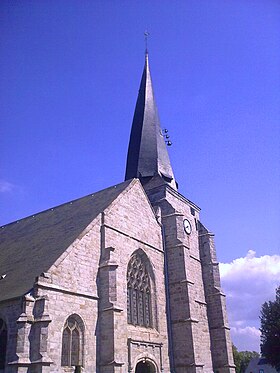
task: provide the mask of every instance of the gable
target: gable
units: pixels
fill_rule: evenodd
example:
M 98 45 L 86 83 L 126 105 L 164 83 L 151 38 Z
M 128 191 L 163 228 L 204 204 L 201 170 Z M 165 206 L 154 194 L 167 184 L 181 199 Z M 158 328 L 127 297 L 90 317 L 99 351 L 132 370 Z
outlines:
M 132 181 L 127 181 L 87 196 L 48 210 L 2 227 L 0 233 L 0 275 L 7 275 L 1 280 L 0 293 L 0 301 L 17 297 L 27 293 L 32 289 L 35 278 L 43 272 L 46 272 L 51 266 L 64 252 L 94 219 L 116 199 L 118 195 L 124 191 Z
M 105 211 L 105 222 L 114 229 L 119 231 L 126 235 L 153 246 L 161 249 L 161 228 L 157 221 L 154 211 L 146 194 L 139 180 L 135 178 L 128 188 L 119 195 L 116 199 Z

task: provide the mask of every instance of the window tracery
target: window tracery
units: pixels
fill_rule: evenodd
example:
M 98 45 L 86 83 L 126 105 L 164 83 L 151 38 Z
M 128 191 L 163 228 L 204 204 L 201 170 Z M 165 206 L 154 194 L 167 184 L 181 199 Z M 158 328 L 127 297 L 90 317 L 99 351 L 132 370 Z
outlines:
M 151 283 L 150 278 L 145 261 L 143 259 L 137 252 L 132 257 L 128 265 L 127 276 L 127 311 L 128 323 L 147 327 L 152 327 L 151 297 Z
M 64 326 L 62 337 L 62 345 L 61 366 L 74 366 L 78 367 L 83 365 L 83 351 L 84 329 L 83 324 L 81 320 L 76 315 L 72 315 L 68 317 Z

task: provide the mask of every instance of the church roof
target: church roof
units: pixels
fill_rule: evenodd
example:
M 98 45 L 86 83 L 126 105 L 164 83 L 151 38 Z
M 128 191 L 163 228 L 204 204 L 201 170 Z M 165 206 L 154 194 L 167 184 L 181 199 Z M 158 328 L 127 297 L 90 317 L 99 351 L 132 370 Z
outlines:
M 42 212 L 2 227 L 0 233 L 0 275 L 2 278 L 0 281 L 0 300 L 11 299 L 26 294 L 32 289 L 35 278 L 43 272 L 46 272 L 53 264 L 93 220 L 117 198 L 127 187 L 132 181 L 130 180 L 86 196 Z
M 164 135 L 160 126 L 160 122 L 157 108 L 154 96 L 150 71 L 149 66 L 148 53 L 146 52 L 145 64 L 134 114 L 130 138 L 127 160 L 125 180 L 133 178 L 139 178 L 142 182 L 156 175 L 160 175 L 164 181 L 170 185 L 175 189 L 177 188 L 174 176 L 166 146 Z

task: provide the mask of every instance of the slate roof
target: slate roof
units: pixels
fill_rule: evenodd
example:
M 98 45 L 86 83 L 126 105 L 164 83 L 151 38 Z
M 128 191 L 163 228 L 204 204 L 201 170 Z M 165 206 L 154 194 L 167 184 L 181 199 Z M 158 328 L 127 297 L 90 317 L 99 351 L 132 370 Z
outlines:
M 0 228 L 0 276 L 6 275 L 6 278 L 0 280 L 0 301 L 17 297 L 25 294 L 32 289 L 35 278 L 43 272 L 46 272 L 88 225 L 122 193 L 132 181 L 129 180 L 98 192 L 23 219 Z
M 164 181 L 170 185 L 177 191 L 177 188 L 164 137 L 160 126 L 160 122 L 157 108 L 154 96 L 152 83 L 149 66 L 148 55 L 146 51 L 145 67 L 143 72 L 138 96 L 133 119 L 128 152 L 125 179 L 138 178 L 142 181 L 152 177 L 156 175 L 160 175 Z

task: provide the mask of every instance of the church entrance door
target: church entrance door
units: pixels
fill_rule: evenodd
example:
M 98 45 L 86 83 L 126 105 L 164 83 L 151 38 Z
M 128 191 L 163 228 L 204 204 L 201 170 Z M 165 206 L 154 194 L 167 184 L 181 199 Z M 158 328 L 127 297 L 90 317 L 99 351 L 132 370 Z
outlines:
M 154 365 L 149 362 L 145 361 L 140 361 L 136 366 L 136 368 L 135 373 L 156 373 L 156 369 L 155 369 Z

